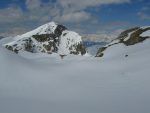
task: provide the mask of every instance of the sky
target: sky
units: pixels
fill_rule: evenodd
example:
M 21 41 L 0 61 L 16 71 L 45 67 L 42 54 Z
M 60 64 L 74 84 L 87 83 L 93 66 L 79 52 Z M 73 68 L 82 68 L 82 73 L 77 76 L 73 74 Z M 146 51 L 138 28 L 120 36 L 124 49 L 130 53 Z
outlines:
M 70 29 L 84 35 L 87 34 L 97 34 L 114 32 L 121 31 L 125 29 L 137 26 L 146 26 L 150 25 L 150 1 L 148 0 L 0 0 L 0 36 L 8 36 L 21 34 L 36 28 L 37 27 L 48 22 L 53 21 L 57 23 L 62 24 L 66 26 Z

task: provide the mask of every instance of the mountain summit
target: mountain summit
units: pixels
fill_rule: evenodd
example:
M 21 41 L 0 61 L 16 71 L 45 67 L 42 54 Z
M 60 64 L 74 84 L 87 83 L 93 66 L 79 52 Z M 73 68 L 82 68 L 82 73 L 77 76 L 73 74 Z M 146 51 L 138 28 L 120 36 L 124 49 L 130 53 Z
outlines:
M 22 52 L 25 51 L 33 53 L 45 53 L 52 54 L 53 52 L 62 55 L 74 54 L 77 55 L 79 54 L 84 55 L 86 52 L 85 47 L 83 46 L 81 37 L 78 33 L 71 31 L 68 30 L 65 26 L 61 25 L 58 24 L 54 22 L 50 22 L 41 26 L 36 29 L 26 33 L 25 34 L 14 37 L 12 41 L 4 45 L 6 48 L 16 53 Z

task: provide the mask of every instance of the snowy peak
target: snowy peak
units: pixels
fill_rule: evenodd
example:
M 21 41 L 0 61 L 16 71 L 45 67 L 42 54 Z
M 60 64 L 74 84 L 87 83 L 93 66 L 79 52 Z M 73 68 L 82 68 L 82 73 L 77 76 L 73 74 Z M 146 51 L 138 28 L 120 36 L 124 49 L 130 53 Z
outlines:
M 106 50 L 106 49 L 111 48 L 113 47 L 111 46 L 115 46 L 120 44 L 124 44 L 126 46 L 130 46 L 135 45 L 139 43 L 141 43 L 147 39 L 150 38 L 150 26 L 146 27 L 137 27 L 129 29 L 121 33 L 118 37 L 119 38 L 117 38 L 111 42 L 111 43 L 106 46 L 99 49 L 96 55 L 96 57 L 103 57 Z
M 34 35 L 38 35 L 47 34 L 53 34 L 54 33 L 56 28 L 57 28 L 58 24 L 57 24 L 54 22 L 50 22 L 48 23 L 43 25 L 37 28 L 36 29 L 26 33 L 18 37 L 30 37 Z
M 75 54 L 82 54 L 82 55 L 86 53 L 86 51 L 83 45 L 82 44 L 82 40 L 80 35 L 79 34 L 72 31 L 67 30 L 67 29 L 65 26 L 57 24 L 55 22 L 51 22 L 37 28 L 37 29 L 31 31 L 19 36 L 14 37 L 14 41 L 8 43 L 4 45 L 6 48 L 16 53 L 26 51 L 34 53 L 46 53 L 50 54 L 54 52 L 62 55 Z

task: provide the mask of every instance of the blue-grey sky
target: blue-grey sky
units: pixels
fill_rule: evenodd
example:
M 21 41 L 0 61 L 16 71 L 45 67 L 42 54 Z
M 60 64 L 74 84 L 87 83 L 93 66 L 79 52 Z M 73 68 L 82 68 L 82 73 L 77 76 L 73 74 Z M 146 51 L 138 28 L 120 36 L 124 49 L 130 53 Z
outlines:
M 150 25 L 150 1 L 148 0 L 1 0 L 0 3 L 0 35 L 3 35 L 20 34 L 35 28 L 45 23 L 52 21 L 65 25 L 72 30 L 76 31 L 82 34 L 96 34 L 104 32 L 110 32 L 128 28 L 130 27 L 139 26 L 145 26 Z

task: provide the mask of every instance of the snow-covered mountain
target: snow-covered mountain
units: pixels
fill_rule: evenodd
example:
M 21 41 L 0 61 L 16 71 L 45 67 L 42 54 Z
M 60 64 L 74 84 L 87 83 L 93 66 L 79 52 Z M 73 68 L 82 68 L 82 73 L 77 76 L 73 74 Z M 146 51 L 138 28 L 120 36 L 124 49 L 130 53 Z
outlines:
M 34 53 L 46 53 L 50 54 L 54 52 L 55 53 L 59 53 L 60 55 L 77 54 L 75 55 L 80 54 L 84 55 L 86 52 L 85 48 L 82 44 L 82 40 L 80 35 L 78 33 L 71 31 L 67 30 L 66 26 L 60 25 L 54 22 L 51 22 L 41 26 L 34 30 L 26 33 L 25 34 L 14 37 L 13 36 L 13 40 L 3 45 L 6 47 L 6 48 L 16 53 L 26 51 Z
M 146 26 L 148 27 L 138 27 L 129 29 L 121 33 L 118 37 L 119 38 L 117 38 L 107 45 L 99 49 L 96 55 L 96 57 L 101 57 L 105 56 L 104 57 L 108 55 L 112 55 L 116 54 L 117 50 L 119 50 L 118 52 L 125 54 L 126 58 L 128 55 L 127 53 L 131 50 L 127 50 L 130 48 L 133 48 L 147 39 L 150 38 L 150 26 Z M 109 49 L 110 51 L 112 48 L 116 48 L 115 52 L 113 54 L 113 51 L 110 52 Z M 108 50 L 109 52 L 107 52 Z
M 128 37 L 130 33 L 127 33 L 126 37 L 117 39 L 112 42 L 111 46 L 105 49 L 103 57 L 99 58 L 83 55 L 85 56 L 75 55 L 67 55 L 62 61 L 57 54 L 48 55 L 39 53 L 33 54 L 29 52 L 21 54 L 17 55 L 5 49 L 1 44 L 5 43 L 8 39 L 4 39 L 0 40 L 0 109 L 0 113 L 150 113 L 150 107 L 149 109 L 150 101 L 150 48 L 150 39 L 147 39 L 140 43 L 137 41 L 132 41 L 127 43 L 127 40 L 131 40 L 132 36 Z M 150 35 L 149 29 L 138 36 L 146 37 Z M 122 39 L 125 43 L 118 42 Z M 23 54 L 23 58 L 19 56 Z M 137 30 L 133 30 L 134 32 Z M 134 33 L 130 34 L 133 35 Z
M 42 27 L 37 30 L 40 35 L 35 34 L 35 30 L 23 35 L 12 38 L 5 38 L 0 40 L 0 113 L 150 113 L 149 105 L 150 105 L 150 60 L 150 27 L 135 28 L 123 32 L 118 38 L 114 40 L 99 52 L 97 56 L 104 56 L 100 58 L 86 55 L 82 56 L 78 55 L 68 55 L 61 61 L 59 54 L 41 54 L 40 50 L 35 55 L 30 52 L 24 52 L 18 55 L 5 49 L 2 45 L 5 45 L 5 43 L 10 42 L 7 46 L 14 49 L 23 48 L 17 52 L 25 51 L 24 44 L 31 40 L 37 47 L 33 47 L 38 51 L 37 46 L 42 47 L 42 43 L 46 43 L 47 39 L 54 40 L 51 35 L 56 31 L 52 28 L 50 31 Z M 82 40 L 79 35 L 73 32 L 67 30 L 63 30 L 59 37 L 60 38 L 60 43 L 65 45 L 68 38 L 72 40 L 77 36 L 77 42 Z M 68 46 L 61 46 L 58 44 L 58 49 L 57 53 L 62 52 L 66 54 L 71 51 L 66 51 L 70 45 L 75 44 L 71 40 Z M 62 25 L 59 30 L 65 29 Z M 59 39 L 55 38 L 56 43 Z

